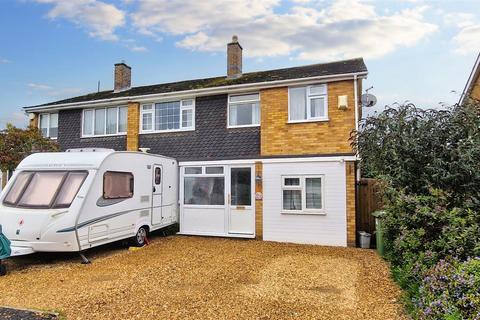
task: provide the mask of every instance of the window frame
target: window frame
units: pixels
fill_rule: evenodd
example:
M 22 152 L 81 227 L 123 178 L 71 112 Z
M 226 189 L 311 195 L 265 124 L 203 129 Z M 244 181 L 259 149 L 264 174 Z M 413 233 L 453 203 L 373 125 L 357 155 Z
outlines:
M 25 170 L 20 173 L 31 173 L 27 181 L 23 187 L 16 200 L 15 203 L 5 202 L 5 198 L 7 197 L 11 190 L 13 184 L 10 187 L 2 199 L 2 203 L 4 206 L 16 208 L 29 209 L 64 209 L 69 208 L 77 196 L 86 180 L 89 174 L 88 170 L 39 170 L 35 171 L 31 170 Z M 40 205 L 19 205 L 19 203 L 36 173 L 64 173 L 64 176 L 53 196 L 48 206 Z M 81 173 L 85 174 L 85 175 L 78 189 L 76 194 L 71 203 L 67 206 L 68 205 L 56 206 L 57 198 L 62 188 L 70 173 Z M 17 182 L 15 181 L 12 182 L 15 183 Z
M 182 206 L 186 208 L 201 208 L 206 209 L 210 208 L 214 209 L 225 208 L 228 206 L 228 200 L 226 194 L 226 189 L 227 177 L 225 167 L 224 165 L 192 165 L 190 166 L 186 166 L 182 168 L 183 173 L 181 185 L 182 190 L 181 195 L 182 199 L 179 200 Z M 206 205 L 200 204 L 189 204 L 185 203 L 185 178 L 196 178 L 216 178 L 220 177 L 223 178 L 224 186 L 223 192 L 224 200 L 224 204 L 220 205 L 214 205 L 210 204 Z M 223 167 L 223 173 L 206 173 L 206 167 Z M 186 168 L 190 168 L 188 167 L 201 168 L 201 173 L 186 173 Z
M 134 174 L 131 172 L 121 171 L 109 170 L 108 170 L 103 173 L 102 186 L 102 199 L 107 200 L 121 200 L 130 199 L 134 197 L 135 191 L 135 185 L 134 187 L 135 181 Z M 130 184 L 131 190 L 131 196 L 125 197 L 110 197 L 106 198 L 105 195 L 105 175 L 108 173 L 125 174 L 131 176 Z
M 154 101 L 146 103 L 142 103 L 140 106 L 139 127 L 139 134 L 148 134 L 178 132 L 191 131 L 195 131 L 195 118 L 196 100 L 193 96 L 192 98 L 178 99 L 172 100 Z M 179 119 L 179 129 L 175 129 L 155 130 L 155 124 L 156 104 L 165 103 L 169 102 L 179 102 L 180 106 Z M 192 110 L 192 125 L 189 127 L 182 127 L 183 117 L 183 111 Z M 143 130 L 143 114 L 151 114 L 151 130 Z M 144 106 L 151 106 L 151 110 L 144 110 Z M 191 105 L 183 105 L 187 101 L 192 101 Z
M 42 130 L 41 125 L 41 120 L 42 116 L 48 116 L 47 125 L 47 134 L 43 137 L 47 138 L 49 138 L 53 140 L 57 140 L 58 138 L 58 127 L 59 113 L 57 112 L 52 112 L 48 113 L 40 113 L 38 117 L 38 122 L 37 126 L 40 131 Z M 57 114 L 57 137 L 50 137 L 50 120 L 51 114 Z M 43 134 L 41 135 L 43 136 Z
M 318 122 L 329 121 L 328 108 L 329 110 L 328 93 L 328 83 L 319 83 L 317 84 L 306 85 L 300 86 L 294 86 L 288 87 L 288 123 L 295 123 L 314 122 Z M 305 99 L 306 103 L 307 115 L 306 119 L 296 120 L 292 120 L 291 117 L 290 96 L 291 98 L 290 90 L 294 88 L 305 88 Z M 317 98 L 322 98 L 323 96 L 325 103 L 324 102 L 325 109 L 325 116 L 321 117 L 311 117 L 311 100 Z M 325 94 L 310 94 L 311 87 L 316 87 L 318 86 L 325 86 Z
M 281 175 L 281 213 L 284 214 L 314 215 L 326 215 L 325 204 L 325 175 Z M 321 208 L 317 209 L 313 208 L 309 209 L 306 206 L 306 179 L 310 178 L 321 178 Z M 284 199 L 283 190 L 300 190 L 302 199 L 301 200 L 301 210 L 291 210 L 285 209 L 283 203 Z M 298 186 L 294 185 L 285 185 L 285 179 L 290 178 L 299 179 L 300 184 Z
M 253 127 L 257 127 L 261 126 L 261 96 L 260 92 L 247 92 L 245 93 L 241 93 L 229 94 L 227 99 L 227 128 L 240 128 Z M 234 105 L 246 103 L 256 103 L 254 102 L 258 102 L 259 114 L 259 123 L 257 124 L 239 125 L 231 125 L 230 122 L 230 109 L 231 105 Z M 258 99 L 250 100 L 246 100 L 239 102 L 233 102 L 233 103 L 230 101 L 231 97 L 248 95 L 252 95 L 254 94 L 258 95 Z
M 92 138 L 96 137 L 115 136 L 123 136 L 127 134 L 128 126 L 128 106 L 122 105 L 117 106 L 108 106 L 97 108 L 88 108 L 82 109 L 81 133 L 81 138 Z M 96 110 L 100 110 L 103 109 L 105 114 L 104 127 L 104 134 L 95 134 L 95 116 Z M 108 117 L 107 110 L 116 108 L 116 133 L 107 134 L 107 121 Z M 84 134 L 85 111 L 92 111 L 92 134 Z M 127 108 L 127 123 L 125 132 L 119 132 L 120 114 L 120 108 Z

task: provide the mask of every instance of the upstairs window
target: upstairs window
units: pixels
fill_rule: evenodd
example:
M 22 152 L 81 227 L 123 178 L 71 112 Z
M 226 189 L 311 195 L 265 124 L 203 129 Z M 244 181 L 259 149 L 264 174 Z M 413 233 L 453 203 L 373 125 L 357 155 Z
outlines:
M 294 122 L 317 121 L 328 120 L 328 107 L 327 84 L 319 84 L 321 85 L 316 85 L 300 87 L 293 87 L 289 88 L 289 122 Z
M 44 113 L 39 115 L 39 128 L 41 131 L 43 136 L 55 139 L 58 137 L 58 113 Z
M 125 134 L 127 130 L 127 117 L 128 107 L 109 107 L 111 108 L 83 109 L 83 116 L 82 135 L 83 137 L 98 136 Z
M 228 109 L 228 126 L 231 127 L 257 126 L 260 125 L 260 97 L 258 93 L 253 94 L 235 95 L 229 96 Z
M 194 99 L 187 99 L 187 100 L 164 102 L 159 103 L 142 105 L 141 112 L 141 133 L 159 132 L 178 131 L 194 130 L 195 122 L 195 103 Z

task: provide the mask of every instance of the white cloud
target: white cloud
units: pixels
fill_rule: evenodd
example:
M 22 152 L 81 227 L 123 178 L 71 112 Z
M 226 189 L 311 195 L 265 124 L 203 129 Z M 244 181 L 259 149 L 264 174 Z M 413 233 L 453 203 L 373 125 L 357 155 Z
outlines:
M 66 88 L 55 88 L 49 85 L 40 83 L 28 83 L 27 86 L 32 90 L 29 94 L 35 93 L 39 93 L 48 97 L 53 98 L 51 97 L 59 98 L 75 94 L 81 93 L 83 91 L 79 88 L 68 87 Z
M 437 30 L 437 26 L 425 21 L 423 14 L 425 7 L 418 7 L 382 15 L 377 13 L 374 4 L 357 0 L 340 0 L 328 5 L 323 2 L 316 2 L 310 5 L 303 0 L 297 0 L 290 9 L 280 11 L 280 0 L 233 0 L 229 1 L 215 0 L 204 1 L 190 0 L 138 0 L 138 10 L 131 14 L 132 23 L 141 33 L 155 36 L 172 35 L 180 38 L 177 42 L 177 46 L 192 50 L 215 52 L 225 50 L 225 45 L 234 33 L 238 35 L 247 56 L 253 57 L 284 56 L 289 55 L 295 58 L 313 60 L 328 60 L 358 56 L 371 58 L 380 57 L 393 51 L 402 46 L 412 46 Z
M 461 29 L 457 35 L 453 39 L 457 46 L 455 50 L 458 53 L 463 54 L 476 53 L 480 51 L 480 41 L 479 43 L 480 35 L 480 24 L 469 26 Z
M 73 22 L 78 25 L 87 29 L 90 36 L 99 38 L 105 40 L 117 40 L 118 38 L 114 31 L 125 24 L 125 13 L 113 5 L 102 1 L 94 0 L 32 0 L 38 3 L 54 5 L 53 7 L 48 13 L 48 17 L 52 19 L 63 18 Z
M 142 46 L 133 46 L 128 48 L 130 49 L 130 50 L 134 52 L 145 52 L 149 50 L 146 47 Z
M 452 12 L 450 13 L 446 13 L 443 15 L 444 21 L 446 26 L 454 26 L 457 30 L 457 34 L 453 38 L 453 44 L 455 52 L 461 54 L 477 53 L 480 49 L 480 42 L 478 41 L 480 38 L 480 23 L 476 19 L 474 14 L 465 12 Z
M 11 61 L 5 58 L 1 58 L 0 56 L 0 64 L 4 64 L 11 63 Z
M 475 17 L 474 15 L 470 13 L 460 12 L 454 12 L 452 13 L 448 13 L 444 14 L 444 21 L 446 25 L 454 26 L 462 28 L 473 25 L 475 24 L 474 19 L 475 21 Z
M 28 86 L 29 87 L 36 90 L 50 90 L 53 88 L 45 84 L 31 83 L 29 83 Z

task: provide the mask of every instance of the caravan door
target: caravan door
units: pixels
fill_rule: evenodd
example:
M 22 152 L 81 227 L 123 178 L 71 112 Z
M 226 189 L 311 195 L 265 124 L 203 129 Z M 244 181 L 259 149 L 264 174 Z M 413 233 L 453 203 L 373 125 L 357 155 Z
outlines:
M 152 225 L 161 224 L 163 219 L 162 212 L 162 207 L 163 185 L 163 169 L 161 165 L 154 165 L 153 168 L 152 191 Z

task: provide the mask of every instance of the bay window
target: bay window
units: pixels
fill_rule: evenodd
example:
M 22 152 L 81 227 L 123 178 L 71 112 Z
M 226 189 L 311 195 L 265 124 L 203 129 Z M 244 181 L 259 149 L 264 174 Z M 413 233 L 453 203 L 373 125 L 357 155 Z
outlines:
M 230 95 L 228 99 L 228 127 L 256 126 L 260 125 L 260 96 L 258 93 L 253 93 L 255 94 Z
M 82 135 L 83 137 L 125 134 L 127 130 L 127 117 L 128 107 L 108 107 L 110 108 L 86 109 L 83 110 L 83 114 Z
M 185 100 L 164 102 L 142 105 L 141 110 L 141 126 L 140 124 L 141 133 L 160 132 L 177 131 L 194 130 L 195 122 L 195 103 L 194 99 L 187 99 Z
M 58 138 L 58 113 L 44 113 L 39 115 L 39 128 L 41 132 L 44 137 L 48 137 L 54 139 Z
M 287 213 L 314 214 L 316 213 L 320 214 L 324 213 L 324 202 L 323 204 L 324 195 L 323 176 L 290 176 L 286 177 L 282 177 L 282 212 Z
M 321 84 L 319 85 L 315 85 L 300 87 L 293 87 L 289 88 L 289 122 L 321 121 L 328 120 L 328 105 L 327 84 Z

